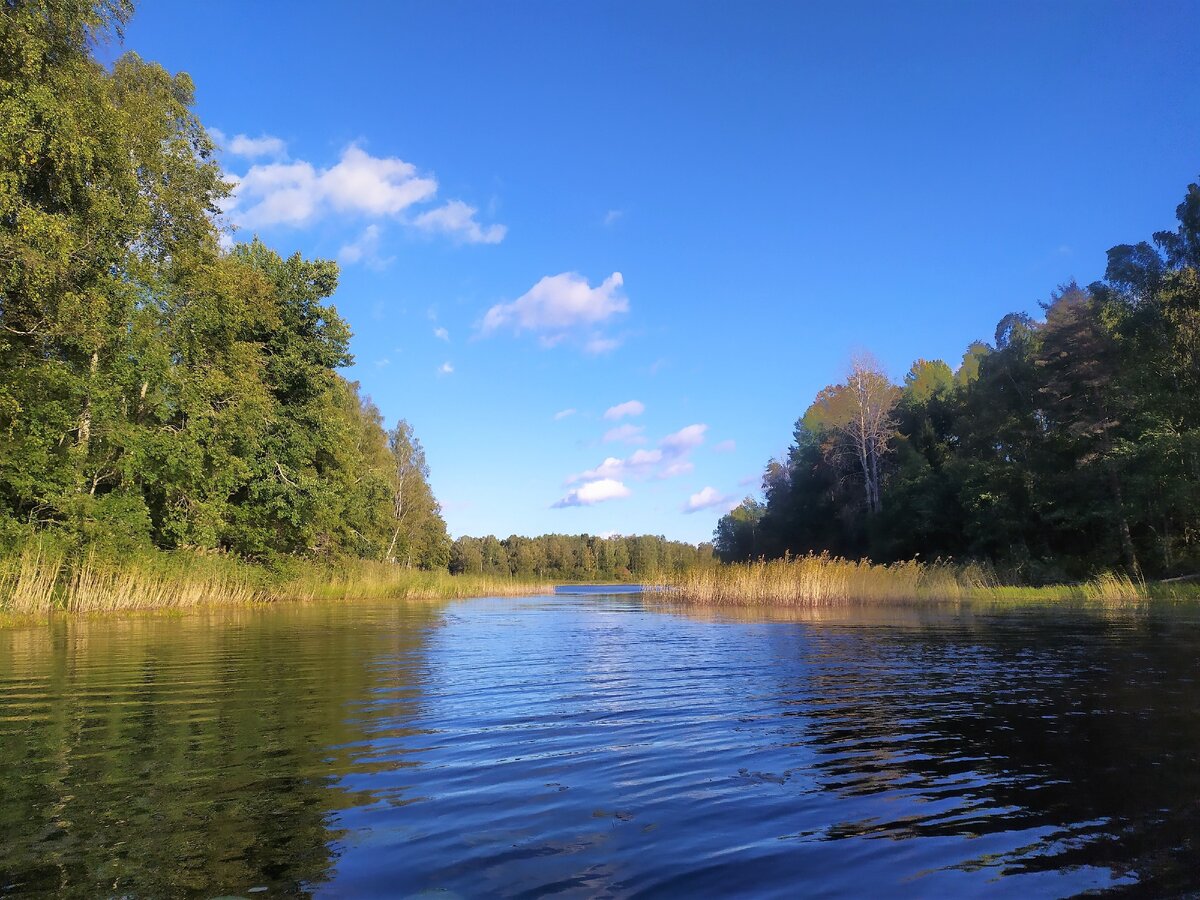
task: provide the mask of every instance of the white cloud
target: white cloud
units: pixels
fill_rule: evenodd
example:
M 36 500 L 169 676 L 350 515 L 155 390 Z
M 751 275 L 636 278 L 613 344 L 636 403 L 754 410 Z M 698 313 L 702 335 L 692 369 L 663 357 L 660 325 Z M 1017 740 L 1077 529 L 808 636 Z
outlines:
M 619 478 L 624 476 L 626 469 L 625 460 L 615 457 L 607 457 L 599 466 L 581 473 L 568 476 L 564 483 L 571 484 L 581 481 L 600 479 Z
M 570 491 L 562 498 L 553 504 L 552 508 L 563 508 L 577 506 L 587 506 L 614 499 L 624 498 L 630 496 L 631 492 L 624 484 L 617 480 L 607 478 L 585 483 L 578 488 Z
M 722 494 L 712 487 L 706 486 L 700 491 L 691 495 L 682 510 L 687 513 L 692 513 L 711 508 L 723 508 L 726 512 L 736 504 L 736 500 L 730 496 Z
M 445 234 L 465 243 L 475 243 L 496 244 L 503 240 L 507 232 L 507 227 L 496 223 L 484 229 L 476 219 L 478 209 L 458 200 L 452 200 L 439 207 L 422 213 L 413 220 L 413 224 L 419 229 L 429 232 Z
M 717 443 L 712 446 L 712 451 L 720 453 L 725 453 L 734 452 L 736 449 L 736 440 L 728 439 Z
M 652 469 L 664 460 L 664 453 L 659 449 L 645 450 L 640 448 L 627 458 L 607 457 L 598 467 L 568 477 L 565 482 L 569 484 L 601 478 L 613 478 L 634 477 L 642 479 L 647 478 Z
M 608 430 L 603 437 L 604 443 L 619 442 L 630 444 L 644 443 L 643 427 L 627 423 Z
M 244 175 L 226 174 L 234 189 L 225 211 L 237 225 L 252 228 L 274 225 L 303 226 L 332 213 L 358 216 L 399 218 L 418 230 L 451 236 L 466 243 L 497 243 L 505 237 L 506 226 L 495 224 L 484 227 L 476 219 L 477 210 L 462 201 L 452 200 L 408 218 L 414 207 L 434 200 L 439 184 L 433 175 L 419 173 L 416 166 L 397 157 L 375 157 L 355 144 L 348 145 L 335 165 L 322 169 L 305 160 L 281 161 L 285 147 L 275 138 L 252 139 L 239 135 L 230 147 L 240 147 L 244 155 L 275 155 L 276 161 L 253 164 Z
M 635 400 L 631 400 L 613 406 L 607 409 L 603 416 L 607 420 L 616 420 L 628 416 L 638 416 L 644 413 L 645 407 L 642 402 Z
M 603 224 L 606 226 L 611 226 L 617 222 L 624 214 L 624 210 L 614 209 L 609 209 L 606 213 L 603 219 Z
M 694 470 L 694 465 L 688 458 L 692 450 L 703 442 L 708 425 L 694 424 L 668 435 L 660 441 L 658 448 L 636 450 L 626 458 L 609 456 L 597 467 L 568 476 L 564 481 L 567 485 L 599 479 L 617 479 L 632 478 L 643 480 L 653 477 L 662 480 L 689 474 Z M 604 436 L 605 442 L 623 441 L 627 443 L 643 442 L 641 427 L 627 423 L 610 430 Z M 610 408 L 604 416 L 610 419 L 639 414 L 645 409 L 639 401 L 629 401 Z
M 553 417 L 554 421 L 560 421 L 571 416 L 576 414 L 577 410 L 574 408 L 568 408 L 555 413 Z
M 238 225 L 249 227 L 274 224 L 302 225 L 315 217 L 322 202 L 323 194 L 319 175 L 311 164 L 301 161 L 290 163 L 255 164 L 244 176 L 234 176 L 235 185 L 226 210 Z
M 659 472 L 656 476 L 660 479 L 668 479 L 684 475 L 689 474 L 694 470 L 694 464 L 689 460 L 683 459 L 672 462 Z
M 439 375 L 447 375 L 452 374 L 455 370 L 453 364 L 446 360 L 437 370 Z
M 280 138 L 268 135 L 262 135 L 257 138 L 251 138 L 244 134 L 237 134 L 228 142 L 227 151 L 232 154 L 249 158 L 270 157 L 278 159 L 286 156 L 286 143 Z M 222 133 L 220 142 L 224 143 L 224 137 Z
M 374 157 L 354 144 L 344 150 L 341 159 L 335 166 L 320 173 L 320 182 L 323 193 L 333 207 L 341 211 L 362 212 L 377 215 L 395 215 L 415 204 L 433 197 L 437 190 L 437 181 L 432 177 L 418 176 L 414 165 L 395 157 Z
M 610 352 L 620 346 L 621 341 L 617 338 L 607 337 L 600 335 L 596 335 L 589 339 L 584 345 L 584 351 L 591 355 L 600 355 Z
M 381 267 L 387 264 L 392 259 L 379 259 L 378 252 L 381 230 L 378 225 L 373 224 L 366 227 L 356 240 L 341 247 L 338 254 L 338 261 L 344 264 L 353 264 L 364 260 L 376 267 Z
M 440 326 L 435 328 L 433 332 L 434 336 L 441 340 L 449 342 L 450 339 L 448 330 L 445 328 Z
M 600 324 L 615 315 L 629 311 L 628 301 L 621 291 L 623 280 L 621 273 L 615 272 L 594 289 L 579 273 L 568 272 L 542 278 L 526 293 L 511 303 L 494 305 L 486 313 L 482 322 L 482 331 L 487 334 L 503 328 L 510 328 L 518 334 L 526 331 L 538 333 L 543 346 L 553 346 L 561 342 L 570 332 Z M 593 335 L 591 340 L 596 342 L 597 336 Z
M 672 455 L 681 455 L 686 453 L 703 443 L 708 426 L 704 424 L 691 424 L 663 438 L 660 445 Z

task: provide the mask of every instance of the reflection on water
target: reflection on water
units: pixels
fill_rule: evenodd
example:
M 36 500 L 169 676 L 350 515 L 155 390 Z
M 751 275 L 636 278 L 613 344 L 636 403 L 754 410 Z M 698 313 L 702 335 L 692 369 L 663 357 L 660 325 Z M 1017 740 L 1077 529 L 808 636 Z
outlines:
M 627 594 L 475 601 L 447 606 L 287 607 L 192 617 L 90 621 L 0 632 L 0 896 L 408 895 L 439 888 L 462 894 L 686 894 L 959 896 L 979 893 L 1048 896 L 1094 891 L 1162 896 L 1200 890 L 1194 859 L 1200 846 L 1200 610 L 1184 606 L 1151 614 L 861 608 L 771 619 L 755 613 L 679 613 Z

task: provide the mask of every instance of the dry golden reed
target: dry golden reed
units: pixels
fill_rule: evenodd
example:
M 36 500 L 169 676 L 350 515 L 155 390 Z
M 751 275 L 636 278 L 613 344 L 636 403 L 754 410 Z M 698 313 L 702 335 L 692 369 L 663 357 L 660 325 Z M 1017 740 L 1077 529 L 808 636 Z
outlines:
M 653 587 L 671 599 L 703 606 L 821 607 L 846 604 L 930 601 L 1082 601 L 1114 604 L 1142 601 L 1154 596 L 1183 597 L 1185 592 L 1152 590 L 1143 582 L 1122 574 L 1107 573 L 1082 584 L 1032 588 L 1001 585 L 990 571 L 977 565 L 961 566 L 939 561 L 929 563 L 910 561 L 884 565 L 864 560 L 854 561 L 822 554 L 730 565 L 693 571 L 664 579 Z
M 45 541 L 29 540 L 16 552 L 0 557 L 0 615 L 9 620 L 45 616 L 52 612 L 93 613 L 127 610 L 193 609 L 203 606 L 313 600 L 340 601 L 383 599 L 433 600 L 485 596 L 508 596 L 553 592 L 553 584 L 484 576 L 453 576 L 444 572 L 424 572 L 378 562 L 358 561 L 337 566 L 293 565 L 288 575 L 272 575 L 263 569 L 220 554 L 203 554 L 185 551 L 145 553 L 114 561 L 91 550 L 74 561 L 61 549 Z

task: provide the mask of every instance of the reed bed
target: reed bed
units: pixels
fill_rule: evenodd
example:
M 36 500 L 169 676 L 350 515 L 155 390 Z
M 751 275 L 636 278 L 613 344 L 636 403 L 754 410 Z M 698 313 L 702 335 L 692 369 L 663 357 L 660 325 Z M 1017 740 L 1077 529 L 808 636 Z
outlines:
M 361 561 L 335 566 L 293 563 L 280 574 L 221 554 L 146 552 L 116 559 L 91 551 L 73 555 L 52 542 L 31 539 L 9 554 L 0 554 L 0 624 L 45 617 L 55 612 L 81 614 L 146 610 L 183 610 L 215 605 L 245 605 L 286 601 L 421 600 L 452 599 L 482 596 L 507 596 L 553 592 L 552 584 L 482 576 L 453 576 L 443 572 L 423 572 L 378 562 Z
M 451 575 L 447 573 L 408 569 L 376 561 L 358 561 L 337 567 L 306 570 L 298 576 L 287 580 L 274 590 L 278 599 L 329 600 L 410 599 L 415 600 L 448 599 L 488 596 L 516 596 L 553 593 L 554 586 L 550 583 L 481 575 Z
M 825 606 L 865 602 L 893 602 L 922 599 L 964 599 L 969 593 L 989 585 L 983 571 L 973 567 L 959 569 L 940 563 L 929 564 L 913 561 L 880 566 L 865 560 L 853 561 L 821 554 L 703 569 L 668 578 L 655 586 L 681 600 L 702 605 L 781 606 Z
M 912 561 L 883 565 L 864 560 L 855 561 L 820 554 L 697 570 L 661 580 L 655 587 L 670 599 L 702 606 L 821 607 L 852 604 L 933 601 L 1053 602 L 1070 601 L 1115 605 L 1141 602 L 1151 599 L 1200 599 L 1200 585 L 1153 585 L 1120 573 L 1105 573 L 1081 584 L 1028 587 L 1002 585 L 990 570 L 976 565 L 961 566 L 939 561 L 928 563 Z

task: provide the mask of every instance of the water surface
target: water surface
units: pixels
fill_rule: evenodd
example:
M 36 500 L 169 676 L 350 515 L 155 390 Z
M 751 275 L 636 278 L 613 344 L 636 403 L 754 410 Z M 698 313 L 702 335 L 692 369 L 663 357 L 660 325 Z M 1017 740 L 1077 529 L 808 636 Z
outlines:
M 404 896 L 436 891 L 441 895 L 1063 896 L 1091 892 L 1165 897 L 1200 890 L 1200 613 L 1191 606 L 1144 613 L 844 609 L 791 620 L 757 614 L 681 614 L 638 596 L 595 593 L 446 605 L 288 606 L 197 615 L 82 621 L 0 631 L 0 896 Z

